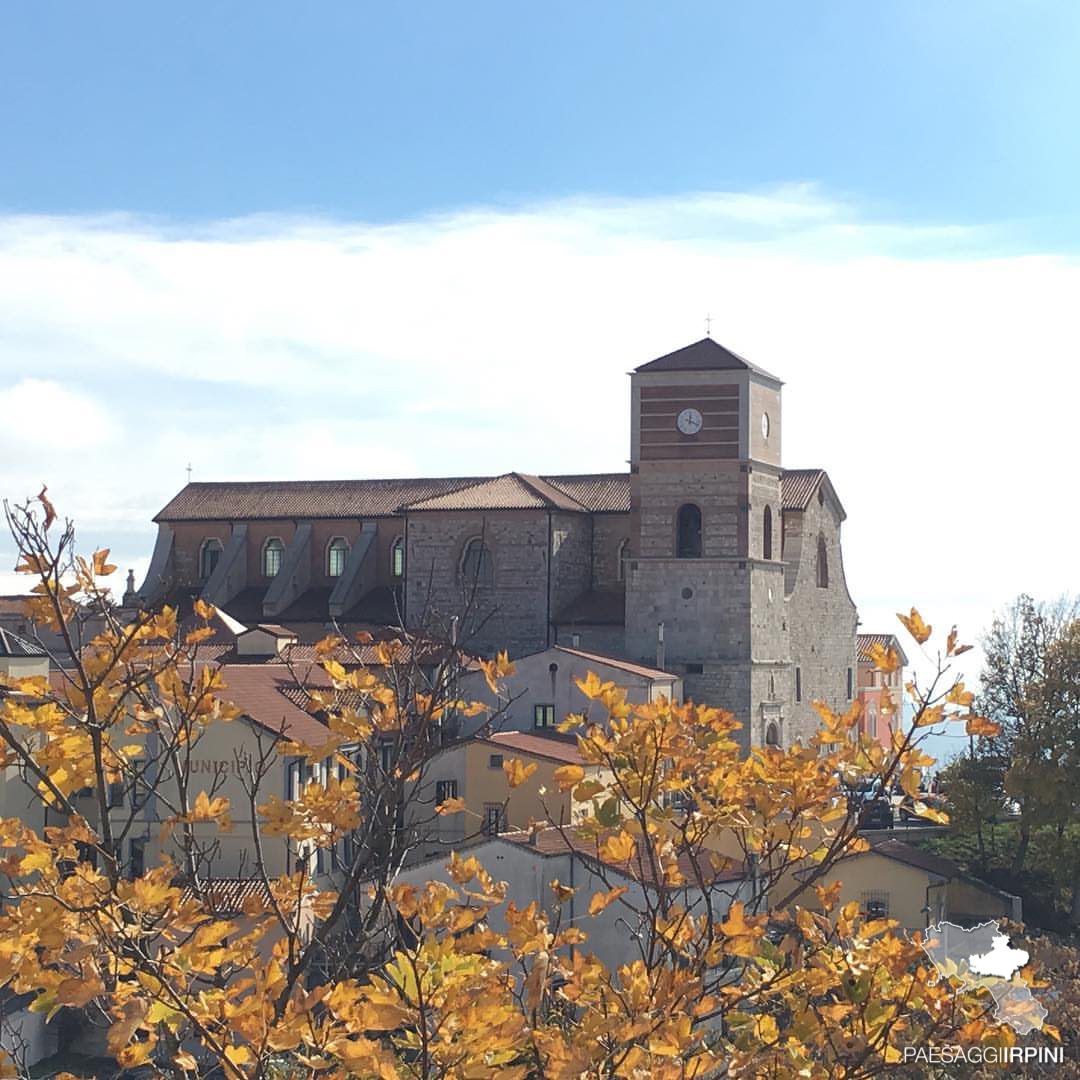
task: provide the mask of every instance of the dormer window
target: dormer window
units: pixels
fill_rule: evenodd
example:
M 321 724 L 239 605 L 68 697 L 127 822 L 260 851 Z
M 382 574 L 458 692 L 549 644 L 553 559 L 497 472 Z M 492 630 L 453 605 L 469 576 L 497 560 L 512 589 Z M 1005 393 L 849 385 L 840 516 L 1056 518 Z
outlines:
M 206 581 L 211 577 L 220 559 L 223 549 L 223 545 L 219 540 L 211 538 L 204 541 L 200 550 L 199 563 L 199 575 L 201 580 Z
M 349 545 L 344 538 L 338 537 L 331 540 L 327 549 L 327 575 L 333 578 L 340 577 L 344 571 L 349 551 Z
M 267 540 L 263 548 L 262 559 L 262 573 L 265 578 L 274 578 L 280 570 L 284 551 L 284 543 L 277 537 Z

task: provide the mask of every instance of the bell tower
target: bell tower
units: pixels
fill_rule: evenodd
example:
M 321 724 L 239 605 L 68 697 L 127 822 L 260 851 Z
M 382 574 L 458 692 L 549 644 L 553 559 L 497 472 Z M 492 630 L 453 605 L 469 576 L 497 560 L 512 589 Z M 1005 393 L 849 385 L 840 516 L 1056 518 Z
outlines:
M 626 655 L 654 663 L 662 624 L 666 668 L 683 676 L 686 698 L 734 711 L 742 723 L 745 745 L 756 745 L 774 737 L 784 742 L 782 701 L 787 697 L 790 663 L 785 621 L 781 497 L 781 381 L 708 338 L 638 367 L 631 375 L 631 494 L 630 557 L 626 586 Z

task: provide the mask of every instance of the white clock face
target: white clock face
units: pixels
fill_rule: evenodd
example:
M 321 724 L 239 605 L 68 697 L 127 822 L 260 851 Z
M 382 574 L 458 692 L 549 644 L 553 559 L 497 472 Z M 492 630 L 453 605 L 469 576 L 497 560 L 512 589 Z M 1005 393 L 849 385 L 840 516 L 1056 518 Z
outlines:
M 770 421 L 767 413 L 763 412 L 761 419 L 761 429 L 763 438 L 768 438 L 770 430 Z
M 702 415 L 697 409 L 691 408 L 686 408 L 680 412 L 677 418 L 677 427 L 680 432 L 685 435 L 693 435 L 701 430 L 703 423 Z

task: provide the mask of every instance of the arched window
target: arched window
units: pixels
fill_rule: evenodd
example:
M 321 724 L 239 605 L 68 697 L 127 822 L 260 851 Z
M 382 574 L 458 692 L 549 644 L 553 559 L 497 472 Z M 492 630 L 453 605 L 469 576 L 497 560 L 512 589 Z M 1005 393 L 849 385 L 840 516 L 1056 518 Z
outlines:
M 211 538 L 204 541 L 200 550 L 199 563 L 199 570 L 200 578 L 205 581 L 212 575 L 218 563 L 223 550 L 223 545 L 219 540 Z
M 349 551 L 349 546 L 345 538 L 337 537 L 331 540 L 327 548 L 327 573 L 329 577 L 340 577 L 344 571 Z
M 676 557 L 681 558 L 700 558 L 702 551 L 702 517 L 700 508 L 694 504 L 687 503 L 680 507 L 677 514 Z
M 779 747 L 780 744 L 779 733 L 776 723 L 769 723 L 766 730 L 765 741 L 766 746 L 773 747 Z
M 264 545 L 262 556 L 262 567 L 263 577 L 274 578 L 280 570 L 284 549 L 284 543 L 278 538 L 269 538 Z
M 826 544 L 824 536 L 819 536 L 817 550 L 817 586 L 820 588 L 827 588 L 829 583 L 828 561 Z
M 390 564 L 391 576 L 396 579 L 402 577 L 404 573 L 405 551 L 404 541 L 403 537 L 397 537 L 393 542 L 390 553 Z
M 617 582 L 625 582 L 627 579 L 626 571 L 629 557 L 629 538 L 624 538 L 619 544 L 617 551 Z
M 493 584 L 493 566 L 490 552 L 481 538 L 477 537 L 469 540 L 465 546 L 462 559 L 461 570 L 463 582 L 467 585 L 489 586 Z
M 766 560 L 772 560 L 772 516 L 770 507 L 766 505 L 763 512 L 763 558 Z

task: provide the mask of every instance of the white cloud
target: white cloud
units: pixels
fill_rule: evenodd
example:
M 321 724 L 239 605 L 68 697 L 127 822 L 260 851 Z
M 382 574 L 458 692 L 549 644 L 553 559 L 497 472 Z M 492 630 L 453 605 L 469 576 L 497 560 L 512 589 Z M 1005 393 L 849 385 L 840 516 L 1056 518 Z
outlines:
M 151 515 L 182 485 L 188 460 L 202 479 L 591 470 L 622 467 L 628 452 L 628 368 L 701 336 L 710 311 L 715 337 L 785 379 L 784 454 L 787 464 L 827 467 L 849 512 L 845 548 L 847 574 L 867 628 L 890 629 L 893 612 L 917 603 L 937 622 L 958 620 L 972 637 L 993 611 L 1021 589 L 1049 597 L 1071 586 L 1060 556 L 1080 514 L 1065 488 L 1075 443 L 1073 408 L 1080 386 L 1073 310 L 1080 269 L 1070 257 L 1013 257 L 997 249 L 997 231 L 872 220 L 806 186 L 756 193 L 698 193 L 679 198 L 570 200 L 512 209 L 481 208 L 389 225 L 268 217 L 191 226 L 132 219 L 0 218 L 0 363 L 5 374 L 4 493 L 19 496 L 47 480 L 61 507 L 95 531 L 144 529 L 149 551 Z

